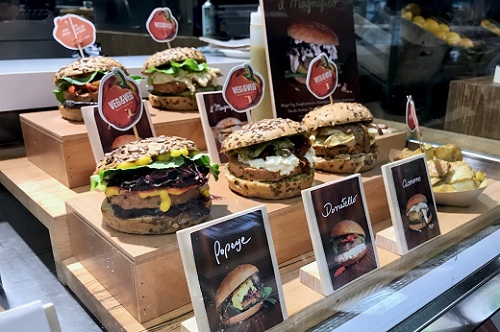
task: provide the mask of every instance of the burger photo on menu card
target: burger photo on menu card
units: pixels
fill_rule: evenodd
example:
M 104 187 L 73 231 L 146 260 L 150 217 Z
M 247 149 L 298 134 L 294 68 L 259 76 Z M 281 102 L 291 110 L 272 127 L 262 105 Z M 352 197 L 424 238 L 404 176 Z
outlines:
M 327 57 L 332 62 L 338 58 L 336 47 L 340 44 L 337 35 L 326 25 L 316 22 L 301 21 L 292 23 L 287 29 L 287 33 L 290 39 L 290 44 L 288 54 L 290 65 L 290 72 L 285 73 L 285 77 L 292 77 L 300 83 L 306 84 L 307 75 L 311 61 L 323 52 Z
M 276 299 L 271 298 L 272 288 L 264 285 L 259 278 L 259 269 L 255 266 L 251 264 L 242 264 L 230 271 L 222 281 L 217 289 L 215 297 L 215 305 L 220 317 L 220 322 L 225 326 L 238 324 L 256 314 L 266 303 L 271 306 L 276 304 Z
M 206 62 L 206 58 L 203 53 L 194 48 L 186 47 L 177 47 L 164 50 L 156 53 L 149 57 L 143 66 L 142 72 L 147 78 L 147 85 L 150 92 L 148 99 L 153 107 L 166 110 L 189 111 L 193 111 L 198 109 L 195 97 L 195 93 L 221 90 L 221 86 L 218 83 L 218 78 L 221 74 L 219 69 L 209 67 Z
M 115 67 L 121 69 L 124 73 L 128 75 L 126 68 L 119 62 L 109 57 L 99 56 L 92 56 L 94 57 L 81 58 L 63 67 L 54 74 L 54 82 L 57 87 L 53 92 L 60 104 L 59 109 L 63 118 L 69 120 L 82 122 L 83 118 L 81 110 L 81 107 L 88 106 L 97 105 L 100 80 Z
M 378 148 L 375 140 L 375 136 L 370 132 L 369 127 L 373 119 L 371 112 L 364 106 L 358 103 L 341 103 L 327 104 L 319 107 L 307 113 L 302 120 L 303 126 L 309 131 L 311 143 L 315 153 L 314 161 L 316 169 L 334 173 L 342 173 L 346 174 L 363 172 L 373 169 L 376 163 L 378 152 Z
M 289 119 L 276 118 L 272 119 L 266 119 L 244 125 L 238 130 L 233 132 L 222 142 L 221 150 L 228 158 L 226 177 L 230 189 L 246 197 L 253 197 L 267 199 L 284 199 L 299 196 L 302 190 L 310 187 L 314 177 L 313 151 L 305 129 L 300 123 Z
M 174 136 L 159 136 L 128 143 L 109 153 L 100 161 L 91 179 L 92 183 L 92 189 L 97 189 L 105 193 L 106 198 L 102 202 L 101 208 L 104 223 L 112 228 L 125 233 L 144 234 L 158 234 L 173 233 L 181 229 L 200 223 L 208 217 L 211 211 L 212 199 L 209 190 L 208 180 L 211 174 L 217 180 L 218 172 L 218 165 L 210 163 L 208 155 L 201 153 L 193 141 Z

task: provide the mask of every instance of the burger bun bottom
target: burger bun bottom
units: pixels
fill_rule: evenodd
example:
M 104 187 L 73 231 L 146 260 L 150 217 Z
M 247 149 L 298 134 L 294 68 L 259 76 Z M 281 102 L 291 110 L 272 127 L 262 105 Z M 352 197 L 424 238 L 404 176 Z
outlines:
M 152 106 L 156 108 L 164 110 L 181 111 L 194 111 L 198 110 L 197 104 L 195 99 L 190 97 L 174 96 L 158 96 L 153 94 L 149 94 L 148 98 Z
M 252 316 L 260 310 L 263 305 L 263 302 L 258 302 L 260 303 L 257 303 L 249 309 L 237 315 L 230 317 L 226 320 L 226 324 L 229 325 L 234 325 Z
M 377 154 L 372 152 L 362 154 L 353 155 L 348 159 L 325 158 L 317 156 L 314 157 L 315 167 L 316 169 L 321 170 L 328 172 L 334 173 L 347 174 L 359 173 L 369 171 L 375 167 L 377 158 Z
M 82 122 L 84 121 L 81 109 L 79 108 L 67 108 L 62 105 L 59 105 L 59 110 L 61 114 L 62 118 L 72 121 Z
M 178 230 L 198 224 L 207 218 L 209 214 L 194 219 L 193 216 L 187 213 L 181 213 L 175 216 L 161 215 L 148 215 L 132 218 L 123 219 L 118 217 L 114 214 L 112 205 L 105 198 L 100 208 L 103 214 L 103 221 L 110 227 L 121 232 L 136 234 L 163 234 L 174 233 Z M 205 206 L 210 209 L 212 203 L 211 199 L 210 201 L 204 202 Z
M 310 174 L 304 174 L 295 178 L 292 180 L 284 180 L 273 182 L 267 182 L 253 181 L 240 178 L 229 172 L 225 174 L 230 189 L 246 197 L 250 197 L 266 199 L 283 199 L 295 197 L 300 195 L 302 190 L 311 187 L 314 177 L 314 170 L 311 170 Z

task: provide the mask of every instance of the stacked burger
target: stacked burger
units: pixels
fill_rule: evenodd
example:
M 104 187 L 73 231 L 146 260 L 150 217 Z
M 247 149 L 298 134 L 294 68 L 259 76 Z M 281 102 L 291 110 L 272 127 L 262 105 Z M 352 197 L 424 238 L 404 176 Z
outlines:
M 99 88 L 101 78 L 108 73 L 114 68 L 120 68 L 128 75 L 125 67 L 117 61 L 108 57 L 97 56 L 93 57 L 81 58 L 63 67 L 54 74 L 54 82 L 57 87 L 53 92 L 60 103 L 59 109 L 63 118 L 74 121 L 83 121 L 83 117 L 81 111 L 81 107 L 93 105 L 97 105 Z
M 376 164 L 378 149 L 375 141 L 375 137 L 369 130 L 369 125 L 372 121 L 373 117 L 370 111 L 362 105 L 357 103 L 335 103 L 333 104 L 326 104 L 311 111 L 304 116 L 302 123 L 309 132 L 313 148 L 315 152 L 315 168 L 329 172 L 338 173 L 357 173 L 367 171 L 373 168 Z
M 302 189 L 310 187 L 313 181 L 314 174 L 313 153 L 305 128 L 298 122 L 288 119 L 278 118 L 274 119 L 266 119 L 247 124 L 230 134 L 222 143 L 221 152 L 226 154 L 229 160 L 227 165 L 228 169 L 226 176 L 229 186 L 232 190 L 244 196 L 268 199 L 280 199 L 294 197 L 300 195 Z
M 218 76 L 220 76 L 220 70 L 216 68 L 212 68 L 207 65 L 205 56 L 199 51 L 194 48 L 182 47 L 171 48 L 154 54 L 143 64 L 142 72 L 147 78 L 147 84 L 150 90 L 148 98 L 152 106 L 160 109 L 190 111 L 197 110 L 197 106 L 194 93 L 201 92 L 220 90 L 218 83 Z
M 157 234 L 172 233 L 180 229 L 199 223 L 208 217 L 212 203 L 208 183 L 209 175 L 218 176 L 218 165 L 210 163 L 208 155 L 200 153 L 194 142 L 180 137 L 170 136 L 159 136 L 129 143 L 105 155 L 98 165 L 92 179 L 92 189 L 98 189 L 104 192 L 106 196 L 101 207 L 104 222 L 111 227 L 122 232 L 141 234 Z

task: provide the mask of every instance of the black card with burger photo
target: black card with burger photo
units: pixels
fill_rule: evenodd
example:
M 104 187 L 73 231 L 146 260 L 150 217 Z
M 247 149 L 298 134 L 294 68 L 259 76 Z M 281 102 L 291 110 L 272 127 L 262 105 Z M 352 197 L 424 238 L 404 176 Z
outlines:
M 176 232 L 189 288 L 198 331 L 264 331 L 284 321 L 287 316 L 283 296 L 282 286 L 269 227 L 269 223 L 265 206 L 260 206 Z
M 290 118 L 294 120 L 299 120 L 309 111 L 318 106 L 328 103 L 329 99 L 317 99 L 306 87 L 308 69 L 311 61 L 322 53 L 326 54 L 329 61 L 335 62 L 338 72 L 338 85 L 332 96 L 333 101 L 342 102 L 358 101 L 359 90 L 352 1 L 313 1 L 305 2 L 289 0 L 261 0 L 260 4 L 264 11 L 264 21 L 266 33 L 270 89 L 274 101 L 276 117 Z
M 436 205 L 426 164 L 426 160 L 425 153 L 412 157 L 390 163 L 382 166 L 382 172 L 397 244 L 398 253 L 404 254 L 422 244 L 439 235 L 440 235 L 440 230 Z
M 234 131 L 238 130 L 244 125 L 248 123 L 249 119 L 248 112 L 237 112 L 228 105 L 223 96 L 221 91 L 197 93 L 196 99 L 203 128 L 208 151 L 211 160 L 216 163 L 225 163 L 229 160 L 226 155 L 220 152 L 221 144 L 226 137 Z
M 373 270 L 379 266 L 374 244 L 372 231 L 360 174 L 356 174 L 302 191 L 304 205 L 320 279 L 323 295 L 328 295 L 343 286 Z

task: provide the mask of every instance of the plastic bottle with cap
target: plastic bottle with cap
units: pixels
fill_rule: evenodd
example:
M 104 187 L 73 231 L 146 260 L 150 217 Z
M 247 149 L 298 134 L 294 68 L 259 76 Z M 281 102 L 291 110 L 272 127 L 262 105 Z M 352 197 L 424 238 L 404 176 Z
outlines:
M 270 93 L 270 83 L 268 73 L 268 69 L 266 57 L 266 43 L 265 32 L 263 24 L 263 15 L 260 5 L 255 12 L 251 12 L 250 27 L 250 61 L 253 68 L 259 73 L 260 73 L 265 81 L 265 86 L 263 98 L 260 104 L 251 111 L 253 121 L 274 117 L 273 109 L 273 105 Z
M 206 1 L 202 6 L 202 35 L 205 37 L 214 37 L 216 34 L 216 25 L 215 21 L 216 11 L 215 7 L 211 2 L 210 0 L 206 0 Z

